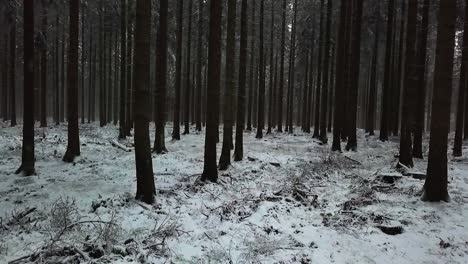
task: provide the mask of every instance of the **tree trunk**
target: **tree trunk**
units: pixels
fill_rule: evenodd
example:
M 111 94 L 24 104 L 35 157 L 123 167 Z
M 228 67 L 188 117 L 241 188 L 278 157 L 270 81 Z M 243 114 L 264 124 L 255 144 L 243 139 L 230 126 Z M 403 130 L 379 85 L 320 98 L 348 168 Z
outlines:
M 254 91 L 256 88 L 255 83 L 255 79 L 254 77 L 256 73 L 255 70 L 255 64 L 256 62 L 255 57 L 255 53 L 256 47 L 255 49 L 256 29 L 256 11 L 255 13 L 256 2 L 252 0 L 252 30 L 250 50 L 250 64 L 249 83 L 249 87 L 247 117 L 247 130 L 250 131 L 252 130 L 252 119 L 253 111 Z
M 47 26 L 48 28 L 47 18 L 48 14 L 47 13 L 48 7 L 44 6 L 42 9 L 42 35 L 44 43 L 41 49 L 41 59 L 40 57 L 41 63 L 41 104 L 40 127 L 47 127 L 47 69 L 48 63 L 47 44 Z
M 206 110 L 207 116 L 207 123 L 205 141 L 204 164 L 204 168 L 201 178 L 202 182 L 208 180 L 212 182 L 217 182 L 218 174 L 216 163 L 216 136 L 218 132 L 217 118 L 219 114 L 219 92 L 221 63 L 221 34 L 222 12 L 222 5 L 221 1 L 210 1 L 210 26 L 208 60 L 208 77 L 207 100 Z
M 69 33 L 68 66 L 67 82 L 68 80 L 67 102 L 68 136 L 68 143 L 66 152 L 63 158 L 63 162 L 73 162 L 76 156 L 80 156 L 79 128 L 78 111 L 78 65 L 79 19 L 79 10 L 80 0 L 70 0 L 70 9 L 69 14 L 70 18 Z
M 465 12 L 464 25 L 464 30 L 462 52 L 462 60 L 460 72 L 459 90 L 457 110 L 455 136 L 453 152 L 453 157 L 461 157 L 463 154 L 462 148 L 463 146 L 463 136 L 464 116 L 464 112 L 466 101 L 466 92 L 468 88 L 468 83 L 467 85 L 468 78 L 467 74 L 468 70 L 468 0 L 465 0 Z M 429 9 L 429 0 L 424 0 L 427 1 L 425 8 Z
M 184 108 L 184 135 L 189 134 L 190 132 L 190 125 L 189 120 L 190 116 L 190 106 L 191 90 L 192 88 L 190 76 L 191 74 L 191 46 L 192 24 L 192 12 L 193 0 L 189 0 L 188 17 L 188 23 L 187 44 L 186 53 L 187 51 L 186 58 L 186 70 L 185 75 L 186 73 L 185 79 L 186 85 L 185 85 Z
M 278 102 L 277 109 L 277 116 L 278 132 L 283 132 L 283 127 L 282 129 L 283 121 L 283 111 L 284 77 L 285 52 L 285 42 L 286 20 L 286 0 L 283 0 L 282 8 L 282 12 L 281 41 L 280 62 L 279 79 Z
M 330 53 L 331 33 L 331 28 L 332 4 L 332 0 L 328 0 L 327 7 L 327 22 L 326 27 L 325 36 L 323 40 L 325 46 L 324 47 L 323 77 L 322 82 L 322 96 L 321 100 L 322 100 L 321 106 L 322 110 L 321 109 L 320 129 L 320 133 L 319 137 L 322 143 L 328 143 L 327 130 L 327 112 L 328 106 L 329 72 Z M 360 29 L 359 32 L 360 35 Z
M 135 61 L 134 73 L 135 83 L 135 103 L 134 107 L 135 119 L 135 156 L 136 164 L 137 186 L 136 199 L 149 204 L 154 203 L 155 188 L 152 161 L 150 144 L 149 129 L 149 121 L 151 120 L 150 95 L 150 45 L 151 23 L 151 0 L 137 0 L 136 5 L 135 45 L 134 47 Z
M 385 63 L 383 90 L 381 116 L 380 133 L 379 137 L 381 141 L 388 141 L 389 135 L 389 127 L 390 105 L 391 78 L 392 66 L 392 39 L 394 28 L 393 29 L 394 11 L 394 0 L 389 0 L 388 5 L 387 31 Z
M 35 101 L 34 94 L 34 29 L 34 5 L 33 0 L 25 0 L 23 9 L 24 39 L 23 43 L 24 47 L 24 97 L 23 129 L 22 160 L 20 168 L 16 171 L 16 175 L 22 172 L 26 176 L 32 176 L 35 172 L 34 141 L 34 105 Z
M 16 114 L 16 28 L 17 10 L 16 1 L 13 1 L 12 9 L 11 14 L 11 23 L 9 40 L 10 40 L 9 68 L 10 68 L 9 74 L 10 94 L 10 107 L 11 115 L 10 113 L 11 121 L 11 127 L 15 127 L 17 125 Z
M 380 23 L 380 4 L 378 4 L 377 13 L 377 21 L 375 25 L 375 35 L 371 67 L 369 96 L 368 97 L 368 104 L 366 126 L 368 132 L 370 136 L 374 136 L 375 124 L 376 102 L 378 87 L 378 73 L 377 66 L 379 55 L 379 47 L 380 27 L 379 29 Z
M 154 152 L 160 154 L 167 151 L 165 144 L 165 126 L 166 100 L 167 68 L 167 26 L 168 0 L 160 0 L 159 27 L 156 46 L 156 87 L 158 96 L 157 99 L 157 106 L 156 127 L 154 147 Z
M 431 202 L 446 201 L 450 200 L 447 189 L 448 182 L 447 167 L 447 143 L 450 126 L 450 118 L 453 71 L 453 58 L 455 42 L 455 27 L 457 15 L 457 4 L 455 0 L 440 1 L 438 20 L 437 47 L 435 62 L 433 99 L 432 104 L 432 113 L 430 146 L 426 181 L 424 187 L 424 193 L 422 200 Z
M 227 26 L 226 49 L 226 75 L 224 107 L 224 115 L 223 142 L 220 160 L 219 161 L 219 170 L 226 170 L 231 163 L 231 150 L 233 145 L 232 140 L 233 118 L 233 106 L 236 83 L 235 76 L 235 61 L 236 53 L 235 49 L 236 25 L 236 0 L 228 0 Z
M 126 139 L 126 115 L 125 117 L 126 109 L 126 93 L 127 89 L 126 85 L 127 81 L 127 69 L 126 71 L 127 57 L 126 53 L 127 51 L 127 0 L 121 0 L 121 23 L 120 54 L 121 52 L 120 58 L 121 62 L 120 71 L 120 100 L 119 123 L 119 139 Z
M 197 86 L 197 90 L 195 107 L 196 131 L 202 131 L 202 122 L 201 118 L 202 106 L 202 91 L 204 88 L 202 80 L 202 73 L 203 69 L 202 65 L 203 57 L 203 10 L 204 2 L 203 0 L 199 0 L 198 21 L 198 26 L 197 61 L 197 80 L 196 82 Z
M 269 95 L 268 118 L 268 125 L 267 134 L 271 134 L 272 130 L 273 125 L 274 126 L 273 121 L 275 109 L 274 107 L 275 97 L 274 75 L 276 71 L 274 59 L 274 9 L 274 2 L 276 2 L 272 0 L 271 3 L 271 13 L 270 36 L 270 58 L 269 73 L 270 77 L 269 84 Z
M 178 0 L 177 5 L 177 36 L 176 63 L 175 86 L 175 95 L 174 110 L 173 127 L 172 140 L 180 140 L 180 104 L 181 98 L 180 93 L 181 95 L 182 58 L 182 48 L 183 38 L 182 40 L 183 32 L 183 0 Z
M 321 0 L 320 9 L 320 13 L 319 36 L 319 44 L 318 59 L 317 78 L 315 94 L 315 110 L 314 125 L 314 129 L 313 138 L 320 138 L 320 118 L 321 102 L 321 97 L 322 99 L 321 93 L 323 70 L 322 64 L 324 51 L 325 47 L 324 46 L 324 38 L 325 40 L 323 29 L 325 21 L 325 0 Z
M 245 125 L 245 102 L 246 97 L 245 93 L 246 81 L 246 71 L 247 49 L 248 32 L 247 25 L 247 0 L 242 0 L 241 7 L 241 16 L 240 39 L 240 44 L 239 67 L 239 83 L 237 101 L 237 114 L 236 131 L 236 135 L 234 157 L 234 161 L 241 161 L 243 158 L 243 132 Z
M 256 139 L 263 139 L 264 120 L 265 114 L 264 115 L 265 109 L 265 71 L 264 36 L 264 0 L 261 0 L 260 11 L 260 26 L 259 57 L 259 83 L 258 98 L 257 121 L 257 128 Z

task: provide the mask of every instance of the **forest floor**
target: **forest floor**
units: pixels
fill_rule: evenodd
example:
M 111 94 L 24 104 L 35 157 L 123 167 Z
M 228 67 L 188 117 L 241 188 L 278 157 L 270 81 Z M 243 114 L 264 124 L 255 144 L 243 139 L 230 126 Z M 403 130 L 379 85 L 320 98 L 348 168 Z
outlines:
M 134 201 L 136 183 L 132 138 L 116 144 L 118 132 L 115 126 L 100 128 L 97 124 L 83 125 L 80 132 L 82 156 L 72 165 L 60 161 L 66 149 L 66 126 L 52 126 L 46 129 L 36 129 L 36 164 L 37 176 L 25 177 L 13 174 L 21 162 L 21 127 L 9 128 L 7 123 L 0 123 L 0 263 L 33 263 L 159 263 L 468 263 L 468 158 L 449 161 L 449 192 L 452 199 L 450 203 L 425 203 L 420 200 L 424 180 L 417 179 L 426 169 L 426 161 L 417 161 L 413 171 L 395 171 L 398 139 L 385 143 L 359 132 L 359 152 L 332 153 L 327 145 L 323 146 L 304 133 L 267 135 L 263 140 L 256 140 L 254 132 L 245 134 L 245 161 L 234 163 L 228 171 L 220 173 L 219 184 L 203 184 L 198 181 L 203 168 L 204 133 L 198 134 L 193 130 L 179 141 L 170 142 L 170 126 L 166 134 L 168 154 L 152 156 L 156 179 L 156 205 L 150 206 Z

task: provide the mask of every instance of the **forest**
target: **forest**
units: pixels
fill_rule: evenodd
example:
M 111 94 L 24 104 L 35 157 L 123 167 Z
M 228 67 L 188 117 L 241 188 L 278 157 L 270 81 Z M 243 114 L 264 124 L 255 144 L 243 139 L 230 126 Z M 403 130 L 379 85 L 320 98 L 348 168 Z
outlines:
M 103 263 L 240 263 L 412 263 L 468 263 L 468 0 L 0 0 L 0 263 L 16 264 Z

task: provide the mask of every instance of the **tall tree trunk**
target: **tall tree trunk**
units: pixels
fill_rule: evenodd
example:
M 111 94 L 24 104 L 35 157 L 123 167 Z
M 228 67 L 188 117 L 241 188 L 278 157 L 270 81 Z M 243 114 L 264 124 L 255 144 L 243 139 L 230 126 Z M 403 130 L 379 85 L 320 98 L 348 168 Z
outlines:
M 375 124 L 376 102 L 377 93 L 378 89 L 378 74 L 377 65 L 379 56 L 379 42 L 380 32 L 379 28 L 380 24 L 380 1 L 377 10 L 377 20 L 375 24 L 375 28 L 374 32 L 375 36 L 373 50 L 371 66 L 369 97 L 368 98 L 368 107 L 366 124 L 367 130 L 370 136 L 374 136 Z
M 177 5 L 177 35 L 176 64 L 175 87 L 174 117 L 173 120 L 173 127 L 172 140 L 180 140 L 180 104 L 181 98 L 180 93 L 181 95 L 182 69 L 182 48 L 183 38 L 182 40 L 183 32 L 183 0 L 178 0 Z
M 203 62 L 202 64 L 203 58 L 203 17 L 204 17 L 203 13 L 204 1 L 202 0 L 198 0 L 199 4 L 198 17 L 198 26 L 197 59 L 197 79 L 196 84 L 197 84 L 195 109 L 196 129 L 198 131 L 202 131 L 202 122 L 201 118 L 202 112 L 202 91 L 204 87 L 202 80 Z
M 86 101 L 85 94 L 85 43 L 85 16 L 84 12 L 85 10 L 83 8 L 81 15 L 81 124 L 85 124 L 85 99 Z
M 159 25 L 156 47 L 156 87 L 158 96 L 157 107 L 156 127 L 154 147 L 154 152 L 159 154 L 167 151 L 165 144 L 165 121 L 166 107 L 165 100 L 166 102 L 167 64 L 167 26 L 168 0 L 160 0 Z
M 95 78 L 96 52 L 95 44 L 93 40 L 94 38 L 94 32 L 91 27 L 89 37 L 89 64 L 88 71 L 89 69 L 88 76 L 88 107 L 87 105 L 88 111 L 88 123 L 94 121 L 94 111 L 95 89 Z
M 468 0 L 465 0 L 465 8 L 464 29 L 462 52 L 462 62 L 460 72 L 459 91 L 457 108 L 456 123 L 455 136 L 453 152 L 453 157 L 461 157 L 463 154 L 462 148 L 463 142 L 464 111 L 466 102 L 466 92 L 468 88 L 468 83 L 467 85 L 468 77 Z M 429 0 L 425 0 L 425 8 L 429 9 Z M 416 143 L 416 137 L 415 140 Z
M 219 161 L 219 170 L 226 170 L 231 163 L 231 152 L 233 144 L 232 142 L 233 116 L 234 107 L 233 106 L 236 83 L 235 76 L 235 62 L 236 52 L 235 48 L 236 26 L 236 0 L 228 0 L 227 23 L 226 52 L 226 76 L 224 106 L 224 115 L 223 142 L 220 160 Z
M 126 56 L 127 50 L 127 0 L 121 0 L 121 24 L 120 51 L 121 55 L 120 56 L 120 64 L 121 62 L 120 71 L 120 100 L 119 123 L 119 139 L 126 139 L 126 109 L 127 73 L 126 67 L 127 61 L 127 54 Z
M 330 60 L 331 30 L 331 26 L 332 20 L 331 22 L 332 10 L 332 0 L 328 0 L 327 7 L 327 20 L 324 39 L 323 38 L 324 46 L 324 57 L 323 68 L 322 91 L 321 116 L 320 123 L 321 121 L 320 128 L 320 133 L 319 137 L 322 143 L 328 143 L 327 130 L 327 117 L 329 85 L 329 64 Z
M 189 122 L 191 90 L 192 88 L 190 76 L 191 74 L 191 47 L 192 25 L 192 12 L 193 0 L 189 0 L 188 17 L 188 21 L 187 46 L 186 62 L 185 83 L 184 110 L 184 135 L 189 134 L 190 132 L 190 126 Z
M 294 101 L 295 79 L 295 70 L 296 48 L 296 42 L 297 20 L 297 0 L 294 0 L 294 8 L 293 13 L 294 11 L 293 19 L 291 37 L 290 65 L 289 80 L 288 84 L 289 88 L 288 95 L 289 100 L 288 115 L 289 116 L 288 121 L 288 131 L 291 135 L 293 132 L 293 121 Z
M 12 1 L 11 21 L 10 34 L 9 39 L 10 39 L 9 69 L 10 67 L 9 74 L 10 93 L 10 97 L 11 103 L 10 101 L 11 121 L 11 126 L 14 127 L 17 125 L 16 114 L 16 28 L 17 10 L 17 6 L 16 1 Z
M 134 45 L 135 63 L 134 73 L 135 83 L 135 103 L 134 107 L 135 119 L 135 156 L 136 164 L 137 186 L 136 199 L 149 204 L 154 203 L 155 187 L 151 153 L 149 131 L 149 121 L 151 120 L 150 95 L 150 45 L 151 23 L 151 0 L 137 0 L 136 5 L 135 47 Z
M 306 64 L 304 72 L 304 79 L 305 79 L 304 83 L 302 99 L 302 113 L 301 124 L 301 128 L 303 132 L 307 131 L 307 127 L 306 129 L 307 123 L 308 100 L 309 94 L 308 96 L 309 90 L 308 91 L 309 83 L 309 66 L 310 64 L 309 59 L 310 49 L 306 47 L 306 55 L 305 60 L 306 58 Z
M 47 70 L 48 63 L 47 44 L 47 31 L 48 23 L 47 19 L 48 15 L 47 13 L 48 7 L 44 6 L 42 9 L 42 35 L 44 43 L 41 49 L 41 59 L 40 57 L 41 63 L 41 104 L 40 127 L 47 127 Z
M 247 130 L 250 131 L 252 130 L 252 122 L 254 95 L 256 88 L 254 75 L 256 74 L 255 68 L 256 62 L 255 53 L 256 47 L 255 49 L 256 29 L 256 11 L 255 13 L 256 2 L 252 0 L 252 30 L 250 50 L 250 59 L 249 88 L 248 95 L 247 120 Z
M 359 0 L 355 0 L 353 4 L 353 10 L 352 15 L 353 19 L 351 43 L 351 48 L 350 65 L 349 63 L 351 76 L 350 81 L 349 100 L 350 104 L 349 106 L 348 141 L 346 146 L 346 150 L 357 151 L 357 105 L 359 85 L 360 64 L 361 36 L 362 17 L 363 9 L 363 2 Z
M 440 2 L 438 21 L 437 40 L 437 49 L 435 61 L 433 101 L 430 144 L 426 183 L 425 181 L 423 200 L 432 202 L 445 201 L 449 201 L 449 197 L 447 187 L 448 183 L 447 166 L 447 143 L 450 126 L 450 118 L 453 71 L 453 64 L 455 41 L 455 27 L 457 15 L 457 0 L 446 0 Z
M 245 106 L 246 96 L 245 92 L 246 84 L 246 76 L 247 68 L 246 70 L 247 52 L 248 33 L 247 24 L 247 0 L 242 0 L 241 7 L 240 45 L 239 66 L 239 83 L 237 99 L 237 114 L 236 131 L 236 135 L 234 157 L 234 161 L 241 161 L 243 158 L 243 133 L 245 125 Z
M 283 0 L 282 7 L 282 11 L 281 40 L 280 62 L 279 77 L 278 103 L 277 108 L 277 114 L 278 132 L 283 132 L 283 111 L 284 77 L 285 52 L 285 42 L 286 20 L 286 0 Z
M 391 79 L 392 65 L 391 63 L 393 54 L 392 53 L 392 39 L 394 28 L 393 29 L 394 11 L 394 0 L 389 0 L 388 5 L 387 31 L 385 63 L 383 90 L 381 116 L 380 133 L 379 137 L 381 141 L 388 141 L 389 133 L 389 126 L 390 106 Z
M 416 51 L 417 18 L 418 13 L 417 10 L 417 1 L 410 1 L 408 6 L 407 23 L 406 53 L 405 56 L 406 60 L 405 65 L 405 72 L 404 76 L 405 78 L 403 100 L 403 112 L 401 125 L 400 148 L 399 163 L 409 167 L 413 167 L 412 138 L 412 133 L 414 129 L 416 109 L 413 105 L 413 102 L 417 101 L 417 95 L 418 75 Z
M 22 172 L 26 176 L 32 176 L 35 172 L 34 141 L 34 105 L 35 101 L 34 94 L 34 29 L 34 4 L 33 0 L 25 0 L 23 8 L 24 42 L 23 40 L 24 52 L 24 95 L 23 97 L 24 101 L 23 105 L 24 109 L 23 118 L 23 133 L 22 156 L 22 163 L 20 167 L 16 172 L 17 175 Z
M 80 0 L 70 0 L 70 9 L 69 14 L 70 18 L 69 33 L 68 68 L 67 80 L 68 82 L 67 103 L 68 138 L 68 143 L 66 152 L 63 158 L 63 162 L 73 162 L 76 156 L 80 156 L 79 128 L 78 111 L 78 65 L 79 19 L 79 10 Z
M 350 2 L 347 0 L 341 0 L 340 15 L 340 20 L 339 25 L 337 54 L 336 61 L 337 69 L 335 91 L 334 98 L 335 96 L 334 105 L 334 113 L 333 138 L 332 151 L 336 151 L 341 152 L 341 137 L 343 134 L 343 124 L 345 120 L 344 117 L 345 88 L 346 74 L 345 75 L 346 67 L 345 63 L 348 60 L 346 59 L 348 46 L 347 39 L 348 30 L 347 21 L 347 16 Z
M 258 97 L 257 120 L 257 129 L 256 138 L 259 139 L 263 138 L 264 121 L 265 113 L 265 69 L 264 34 L 264 0 L 261 0 L 260 9 L 260 26 L 259 24 L 260 29 L 259 54 L 259 84 Z
M 271 134 L 274 123 L 273 121 L 275 109 L 274 106 L 275 98 L 274 93 L 275 95 L 274 77 L 275 71 L 276 71 L 274 61 L 274 18 L 275 20 L 274 13 L 274 9 L 275 11 L 274 5 L 275 1 L 273 0 L 271 2 L 271 13 L 270 36 L 270 58 L 269 73 L 270 77 L 269 84 L 269 95 L 268 118 L 268 125 L 267 134 Z
M 133 24 L 130 20 L 130 12 L 132 9 L 129 1 L 127 5 L 128 7 L 128 12 L 129 12 L 128 16 L 129 20 L 127 26 L 127 69 L 127 96 L 126 105 L 127 103 L 126 110 L 126 130 L 127 136 L 131 136 L 131 130 L 134 126 L 134 91 L 133 93 L 134 85 L 134 77 L 133 73 L 134 65 L 133 57 L 134 53 L 133 53 L 135 41 L 134 43 L 134 35 L 132 25 Z
M 218 130 L 217 118 L 219 114 L 219 90 L 221 66 L 221 34 L 222 12 L 222 5 L 221 1 L 210 1 L 210 24 L 208 59 L 208 77 L 207 100 L 206 110 L 207 116 L 207 123 L 205 141 L 204 164 L 204 168 L 201 178 L 202 182 L 208 180 L 212 182 L 217 182 L 218 174 L 216 163 L 216 137 Z
M 64 18 L 64 21 L 62 27 L 62 34 L 61 55 L 61 74 L 60 72 L 61 77 L 61 81 L 60 90 L 61 88 L 60 95 L 60 121 L 62 124 L 65 120 L 65 111 L 66 111 L 65 107 L 65 103 L 66 97 L 65 99 L 66 83 L 65 79 L 66 59 L 65 53 L 66 47 L 65 24 L 64 26 L 64 24 L 66 20 Z
M 59 20 L 60 16 L 58 11 L 56 15 L 55 32 L 55 77 L 55 103 L 54 107 L 55 107 L 54 113 L 55 117 L 55 124 L 59 126 L 60 120 L 60 82 L 59 61 L 59 45 L 60 47 L 59 40 Z
M 319 42 L 318 59 L 317 74 L 317 78 L 315 94 L 315 110 L 314 125 L 314 129 L 313 138 L 320 138 L 320 115 L 321 103 L 321 90 L 323 78 L 323 69 L 322 65 L 324 50 L 325 49 L 324 44 L 324 33 L 323 29 L 325 21 L 325 0 L 321 0 L 320 9 L 320 13 L 319 36 Z
M 305 128 L 304 132 L 309 133 L 311 133 L 311 126 L 313 111 L 313 98 L 314 76 L 314 49 L 315 45 L 314 44 L 315 30 L 313 27 L 310 41 L 309 54 L 310 55 L 309 62 L 309 81 L 307 89 L 308 89 L 307 107 L 306 122 Z

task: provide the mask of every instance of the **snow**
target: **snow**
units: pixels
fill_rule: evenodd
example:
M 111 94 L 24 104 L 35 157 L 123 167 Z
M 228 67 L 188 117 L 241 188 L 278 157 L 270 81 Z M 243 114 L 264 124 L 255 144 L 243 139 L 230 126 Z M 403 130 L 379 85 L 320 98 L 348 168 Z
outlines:
M 193 131 L 178 141 L 170 141 L 171 125 L 166 128 L 168 154 L 153 156 L 157 193 L 155 206 L 149 206 L 136 202 L 133 197 L 136 187 L 134 154 L 112 145 L 118 134 L 117 127 L 109 126 L 101 128 L 96 124 L 85 124 L 80 127 L 80 135 L 82 155 L 74 164 L 65 164 L 61 160 L 66 148 L 66 126 L 52 126 L 46 129 L 36 128 L 36 164 L 37 176 L 23 177 L 13 173 L 21 162 L 21 127 L 9 128 L 7 123 L 0 123 L 0 263 L 5 263 L 39 251 L 50 244 L 53 229 L 51 209 L 59 201 L 66 204 L 75 203 L 78 220 L 114 221 L 117 225 L 110 230 L 108 239 L 96 238 L 96 242 L 127 250 L 131 254 L 117 254 L 106 249 L 105 255 L 82 263 L 192 263 L 467 263 L 468 257 L 468 159 L 454 159 L 449 162 L 449 192 L 452 199 L 450 203 L 425 203 L 419 200 L 424 181 L 401 175 L 395 168 L 398 151 L 397 137 L 384 144 L 373 137 L 366 137 L 361 130 L 358 136 L 359 152 L 332 153 L 328 145 L 322 146 L 298 129 L 294 135 L 273 133 L 258 141 L 254 132 L 244 134 L 244 161 L 234 163 L 228 171 L 220 173 L 219 184 L 203 184 L 198 181 L 203 168 L 203 154 L 204 134 Z M 55 246 L 73 246 L 85 251 L 86 237 L 100 234 L 102 225 L 85 225 L 68 232 Z M 173 231 L 164 240 L 164 247 L 156 250 L 148 246 L 158 241 L 158 231 L 168 227 Z M 29 208 L 38 208 L 21 224 L 10 223 L 12 216 Z M 403 227 L 403 234 L 387 235 L 381 231 L 380 227 Z M 426 162 L 417 160 L 414 172 L 425 172 Z M 396 176 L 393 184 L 381 181 L 381 175 Z M 119 143 L 132 150 L 133 138 Z M 154 137 L 154 126 L 150 135 Z

